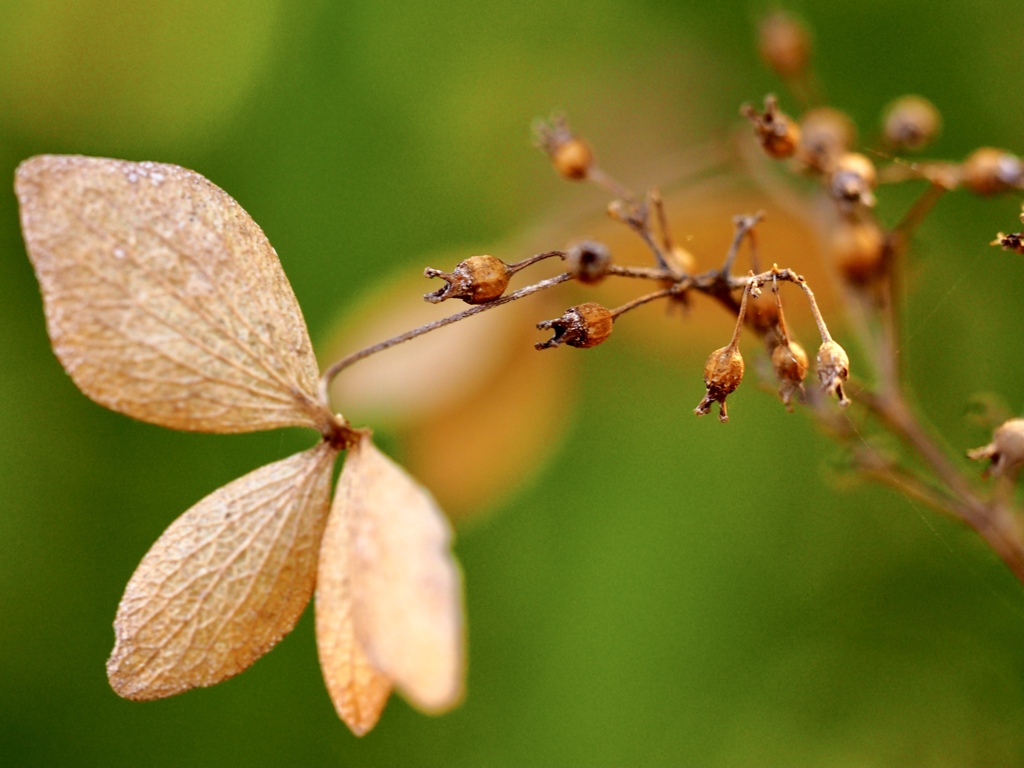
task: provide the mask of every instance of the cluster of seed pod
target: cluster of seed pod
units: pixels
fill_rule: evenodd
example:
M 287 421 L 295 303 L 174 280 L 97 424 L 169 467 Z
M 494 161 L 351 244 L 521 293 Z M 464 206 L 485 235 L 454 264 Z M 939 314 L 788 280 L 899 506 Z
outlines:
M 923 178 L 942 190 L 962 188 L 984 197 L 1024 188 L 1024 160 L 1007 150 L 984 146 L 973 151 L 961 162 L 919 160 L 911 163 L 897 159 L 879 170 L 869 155 L 856 150 L 858 136 L 853 121 L 844 113 L 828 106 L 812 106 L 796 119 L 783 112 L 774 96 L 765 97 L 763 113 L 746 104 L 740 112 L 752 122 L 755 135 L 768 157 L 790 161 L 796 171 L 819 179 L 824 193 L 834 201 L 837 221 L 830 229 L 830 245 L 837 270 L 846 284 L 859 289 L 870 288 L 887 274 L 900 243 L 899 232 L 883 229 L 874 213 L 877 185 Z M 766 63 L 787 82 L 791 89 L 809 103 L 818 102 L 809 73 L 810 48 L 809 35 L 801 24 L 784 13 L 773 13 L 760 25 L 758 47 Z M 917 95 L 906 95 L 892 101 L 882 112 L 879 128 L 879 143 L 872 151 L 879 159 L 919 152 L 929 146 L 941 130 L 941 114 L 929 100 Z M 1008 241 L 997 243 L 1017 251 L 1020 241 L 1010 235 Z

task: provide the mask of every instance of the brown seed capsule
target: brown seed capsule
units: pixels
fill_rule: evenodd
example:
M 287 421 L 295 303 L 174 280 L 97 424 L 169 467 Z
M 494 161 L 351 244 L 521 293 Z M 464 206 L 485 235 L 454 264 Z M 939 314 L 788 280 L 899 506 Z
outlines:
M 820 107 L 808 111 L 800 119 L 800 144 L 798 150 L 798 158 L 810 167 L 822 172 L 831 170 L 838 158 L 849 151 L 856 143 L 856 129 L 851 119 L 844 113 L 830 107 Z
M 1006 421 L 995 430 L 990 444 L 967 452 L 968 457 L 974 460 L 990 460 L 992 464 L 984 471 L 984 476 L 1005 476 L 1011 480 L 1015 480 L 1024 466 L 1024 419 L 1017 418 Z
M 760 24 L 758 30 L 758 50 L 766 64 L 773 70 L 783 77 L 791 77 L 801 74 L 805 69 L 809 61 L 811 47 L 809 34 L 806 28 L 792 17 L 780 11 L 769 14 Z
M 825 392 L 829 394 L 835 394 L 838 398 L 840 405 L 846 407 L 850 402 L 843 390 L 843 384 L 847 381 L 849 374 L 849 359 L 844 349 L 836 341 L 830 340 L 820 346 L 817 355 L 817 372 L 819 380 Z
M 776 346 L 772 353 L 772 363 L 775 374 L 780 383 L 779 395 L 788 411 L 793 411 L 791 401 L 794 392 L 799 392 L 802 399 L 804 391 L 803 384 L 809 365 L 808 357 L 802 346 L 796 342 L 790 341 L 789 343 Z
M 564 178 L 577 181 L 586 179 L 594 163 L 593 153 L 588 144 L 574 134 L 563 116 L 555 116 L 548 122 L 539 121 L 535 125 L 535 134 L 538 146 L 547 153 L 556 171 Z
M 829 179 L 829 192 L 844 210 L 849 210 L 858 205 L 873 207 L 876 201 L 872 191 L 877 184 L 877 173 L 873 162 L 863 154 L 848 152 L 839 157 Z
M 830 244 L 833 259 L 839 272 L 846 283 L 856 286 L 863 286 L 869 284 L 883 272 L 885 266 L 886 246 L 886 236 L 878 224 L 870 218 L 856 221 L 840 220 L 831 233 Z
M 1020 186 L 1024 178 L 1024 165 L 1019 157 L 1007 151 L 989 147 L 983 147 L 974 151 L 961 165 L 961 179 L 964 186 L 974 193 L 985 196 L 998 194 Z
M 888 105 L 882 116 L 883 136 L 887 144 L 894 149 L 916 151 L 926 146 L 935 138 L 941 128 L 941 117 L 937 109 L 929 100 L 917 95 L 908 95 L 897 99 Z
M 800 141 L 800 127 L 793 119 L 778 109 L 777 101 L 773 95 L 767 95 L 764 101 L 764 113 L 759 113 L 751 104 L 746 104 L 741 107 L 741 114 L 753 123 L 756 136 L 765 152 L 770 156 L 777 159 L 784 159 L 793 156 Z
M 565 258 L 567 271 L 577 280 L 586 284 L 598 283 L 605 277 L 612 262 L 611 254 L 607 247 L 601 243 L 593 241 L 583 241 L 573 245 L 569 250 Z
M 483 304 L 500 297 L 508 286 L 513 271 L 501 260 L 491 255 L 478 255 L 466 259 L 459 263 L 450 274 L 431 268 L 425 269 L 424 274 L 427 278 L 439 277 L 446 281 L 446 285 L 436 291 L 423 295 L 426 302 L 437 303 L 449 299 L 460 299 L 469 304 Z
M 545 349 L 565 344 L 578 348 L 588 348 L 598 345 L 609 337 L 613 329 L 614 318 L 610 310 L 599 304 L 590 302 L 567 309 L 561 318 L 543 321 L 537 324 L 539 330 L 550 329 L 555 333 L 550 340 L 535 343 L 535 349 Z
M 1004 250 L 1008 250 L 1024 256 L 1024 233 L 1013 233 L 1007 234 L 1000 232 L 990 245 L 1000 245 Z
M 722 423 L 729 421 L 726 404 L 726 397 L 736 390 L 742 380 L 745 366 L 742 356 L 737 348 L 731 345 L 715 350 L 707 359 L 704 370 L 704 381 L 706 388 L 706 394 L 693 412 L 699 416 L 706 415 L 714 402 L 719 402 L 719 418 Z
M 696 272 L 697 266 L 697 262 L 695 256 L 688 250 L 677 245 L 673 245 L 667 254 L 668 258 L 675 268 L 687 275 L 692 275 Z

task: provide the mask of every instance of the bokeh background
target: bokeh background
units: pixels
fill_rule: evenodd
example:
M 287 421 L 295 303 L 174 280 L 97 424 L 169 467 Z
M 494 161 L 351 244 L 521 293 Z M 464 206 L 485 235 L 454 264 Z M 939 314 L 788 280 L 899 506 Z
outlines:
M 337 720 L 320 679 L 309 612 L 279 647 L 235 680 L 158 703 L 132 704 L 113 695 L 103 673 L 118 598 L 138 559 L 175 516 L 219 485 L 310 444 L 309 434 L 289 432 L 227 437 L 174 433 L 108 412 L 79 394 L 49 350 L 36 284 L 19 235 L 15 199 L 7 183 L 0 209 L 0 765 L 408 765 L 995 766 L 1024 764 L 1024 590 L 974 537 L 897 493 L 859 484 L 843 470 L 843 455 L 800 414 L 790 416 L 752 381 L 731 399 L 732 423 L 693 419 L 704 355 L 725 342 L 722 320 L 664 318 L 650 310 L 595 351 L 556 350 L 560 363 L 517 382 L 514 392 L 554 393 L 543 402 L 494 396 L 491 410 L 507 415 L 485 431 L 482 450 L 494 491 L 451 501 L 467 585 L 470 649 L 468 697 L 459 710 L 427 718 L 394 699 L 374 733 L 359 741 Z M 760 67 L 752 40 L 757 3 L 648 0 L 371 2 L 0 0 L 0 178 L 31 154 L 61 152 L 172 162 L 196 169 L 238 198 L 274 242 L 320 348 L 339 344 L 354 306 L 372 314 L 415 303 L 423 285 L 375 294 L 387 280 L 491 249 L 510 261 L 600 230 L 604 196 L 558 180 L 530 143 L 529 123 L 554 109 L 567 110 L 612 173 L 638 188 L 656 181 L 669 190 L 694 252 L 713 259 L 728 244 L 728 216 L 757 206 L 758 184 L 736 189 L 697 178 L 709 141 L 726 139 L 737 125 L 737 105 L 782 86 Z M 832 103 L 849 111 L 869 138 L 886 101 L 908 91 L 932 97 L 947 119 L 936 154 L 958 159 L 982 143 L 1022 150 L 1022 5 L 1012 0 L 949 2 L 792 3 L 815 30 L 817 73 Z M 990 393 L 1014 414 L 1021 409 L 1021 261 L 986 246 L 997 230 L 1015 229 L 1019 200 L 981 201 L 955 196 L 943 201 L 916 239 L 904 353 L 919 400 L 954 454 L 988 440 L 967 404 Z M 427 416 L 409 428 L 381 419 L 380 438 L 399 459 L 430 450 Z M 768 221 L 761 241 L 770 257 L 810 271 L 815 249 L 770 253 L 799 224 Z M 453 386 L 472 374 L 473 353 L 451 363 Z M 443 500 L 451 477 L 423 476 Z M 911 198 L 899 192 L 886 200 L 896 214 Z M 518 317 L 525 325 L 552 315 L 548 309 Z

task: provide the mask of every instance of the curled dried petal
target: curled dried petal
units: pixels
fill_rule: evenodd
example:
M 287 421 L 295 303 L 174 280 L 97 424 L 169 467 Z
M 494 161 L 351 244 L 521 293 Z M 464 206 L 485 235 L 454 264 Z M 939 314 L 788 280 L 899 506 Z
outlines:
M 320 572 L 322 581 L 318 594 L 318 639 L 329 689 L 340 714 L 357 707 L 357 720 L 373 725 L 387 680 L 415 706 L 427 712 L 440 712 L 455 706 L 462 697 L 465 660 L 461 576 L 450 550 L 451 532 L 446 520 L 428 493 L 366 438 L 350 449 L 338 485 L 321 556 Z M 338 623 L 351 635 L 338 640 L 329 636 L 331 629 Z M 349 615 L 340 621 L 326 614 L 334 610 Z

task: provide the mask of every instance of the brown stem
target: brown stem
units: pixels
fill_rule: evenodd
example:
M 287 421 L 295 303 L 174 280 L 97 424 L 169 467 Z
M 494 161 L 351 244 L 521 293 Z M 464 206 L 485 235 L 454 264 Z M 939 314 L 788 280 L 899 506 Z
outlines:
M 319 384 L 319 393 L 323 402 L 328 402 L 328 393 L 331 381 L 342 371 L 353 364 L 374 354 L 469 317 L 508 303 L 572 279 L 571 275 L 564 273 L 518 290 L 512 293 L 484 304 L 477 305 L 456 314 L 424 325 L 407 332 L 370 346 L 342 358 L 331 365 L 322 373 Z

